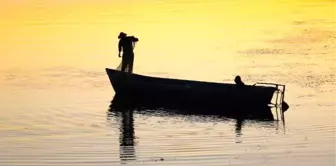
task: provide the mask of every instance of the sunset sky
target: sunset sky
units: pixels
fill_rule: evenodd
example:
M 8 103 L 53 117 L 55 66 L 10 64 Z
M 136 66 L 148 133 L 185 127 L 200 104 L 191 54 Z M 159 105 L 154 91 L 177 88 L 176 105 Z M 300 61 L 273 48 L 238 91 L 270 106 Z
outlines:
M 304 24 L 308 27 L 314 27 L 314 21 L 326 21 L 324 28 L 333 30 L 335 26 L 335 1 L 302 0 L 290 1 L 283 3 L 279 0 L 270 1 L 262 0 L 256 0 L 208 1 L 204 0 L 195 2 L 190 0 L 177 1 L 145 0 L 140 1 L 128 0 L 57 0 L 52 1 L 40 0 L 25 1 L 21 0 L 0 0 L 0 7 L 1 13 L 0 18 L 0 48 L 1 64 L 0 69 L 34 67 L 61 66 L 75 66 L 116 67 L 120 61 L 117 57 L 117 34 L 122 31 L 139 37 L 140 41 L 136 47 L 136 66 L 143 66 L 151 61 L 155 61 L 159 64 L 165 61 L 174 61 L 182 57 L 186 60 L 192 58 L 196 64 L 206 60 L 213 60 L 226 54 L 232 55 L 239 51 L 267 45 L 266 40 L 282 38 L 291 33 L 295 34 L 301 30 L 295 23 Z M 315 8 L 309 8 L 310 4 L 314 4 Z

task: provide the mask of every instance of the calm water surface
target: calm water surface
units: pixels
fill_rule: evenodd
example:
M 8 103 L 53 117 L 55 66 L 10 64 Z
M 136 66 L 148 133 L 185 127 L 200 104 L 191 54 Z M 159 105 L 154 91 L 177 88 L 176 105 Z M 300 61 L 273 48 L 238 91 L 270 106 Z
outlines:
M 42 12 L 31 16 L 32 20 L 27 20 L 20 31 L 21 36 L 14 32 L 1 41 L 6 43 L 0 53 L 4 55 L 5 62 L 0 68 L 0 147 L 0 165 L 7 166 L 32 165 L 36 166 L 85 165 L 206 165 L 275 165 L 330 166 L 335 165 L 335 15 L 335 1 L 325 1 L 250 1 L 151 1 L 147 0 L 143 3 L 129 2 L 116 3 L 118 7 L 110 4 L 110 9 L 106 9 L 107 4 L 98 5 L 87 10 L 97 14 L 85 19 L 78 19 L 75 10 L 68 17 L 52 19 L 52 12 L 46 12 L 48 8 L 47 4 L 32 3 L 30 10 Z M 286 84 L 287 88 L 285 99 L 290 106 L 286 114 L 286 122 L 249 120 L 241 121 L 222 117 L 170 114 L 159 110 L 146 113 L 137 110 L 122 113 L 108 112 L 114 93 L 104 69 L 106 67 L 116 68 L 121 60 L 117 59 L 116 36 L 121 29 L 131 30 L 133 26 L 133 33 L 140 36 L 140 42 L 136 47 L 135 72 L 153 76 L 192 79 L 221 82 L 232 82 L 235 75 L 239 74 L 245 83 L 270 82 Z M 109 32 L 116 32 L 107 38 L 92 38 Z M 128 4 L 132 10 L 128 14 L 124 14 L 119 7 L 127 8 Z M 40 32 L 41 36 L 31 35 L 33 29 Z M 85 43 L 84 40 L 98 41 L 93 44 Z M 71 39 L 81 36 L 80 40 Z M 82 29 L 84 22 L 87 29 Z M 105 43 L 100 48 L 99 43 Z

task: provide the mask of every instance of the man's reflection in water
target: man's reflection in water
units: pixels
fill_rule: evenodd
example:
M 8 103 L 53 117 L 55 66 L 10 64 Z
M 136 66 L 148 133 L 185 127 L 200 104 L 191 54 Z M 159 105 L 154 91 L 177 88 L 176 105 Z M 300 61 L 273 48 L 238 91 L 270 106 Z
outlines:
M 135 153 L 134 134 L 134 127 L 133 110 L 123 110 L 121 113 L 122 116 L 120 130 L 120 140 L 119 138 L 120 144 L 120 158 L 122 162 L 124 161 L 135 160 Z
M 126 164 L 127 162 L 132 160 L 136 160 L 135 150 L 134 133 L 134 126 L 133 109 L 127 108 L 123 105 L 115 105 L 111 104 L 110 106 L 109 113 L 114 112 L 114 115 L 120 118 L 120 134 L 119 138 L 120 152 L 120 159 L 122 164 Z
M 241 137 L 242 135 L 242 128 L 244 121 L 243 119 L 236 119 L 235 131 L 236 137 L 236 143 L 242 143 Z

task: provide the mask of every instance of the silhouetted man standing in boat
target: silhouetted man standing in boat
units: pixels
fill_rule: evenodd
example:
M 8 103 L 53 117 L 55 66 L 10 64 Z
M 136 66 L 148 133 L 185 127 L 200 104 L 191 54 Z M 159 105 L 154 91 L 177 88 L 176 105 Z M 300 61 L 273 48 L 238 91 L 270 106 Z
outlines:
M 128 73 L 132 73 L 133 69 L 134 54 L 133 50 L 135 45 L 136 44 L 134 43 L 139 41 L 139 39 L 133 36 L 127 36 L 127 34 L 121 31 L 118 37 L 119 41 L 118 46 L 119 53 L 118 56 L 121 57 L 120 53 L 123 51 L 122 60 L 122 64 L 121 71 L 125 72 L 125 71 L 128 66 Z

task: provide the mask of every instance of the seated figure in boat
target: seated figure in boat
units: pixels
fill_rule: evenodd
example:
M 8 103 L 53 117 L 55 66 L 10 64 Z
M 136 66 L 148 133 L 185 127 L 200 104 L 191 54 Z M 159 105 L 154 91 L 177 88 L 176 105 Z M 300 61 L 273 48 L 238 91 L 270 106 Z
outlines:
M 238 75 L 237 75 L 234 80 L 236 84 L 238 87 L 242 87 L 246 85 L 245 84 L 244 81 L 243 83 L 240 76 Z
M 127 67 L 128 69 L 128 73 L 132 73 L 133 69 L 134 54 L 133 50 L 134 50 L 135 43 L 139 41 L 139 39 L 133 36 L 127 36 L 127 34 L 121 31 L 118 37 L 119 41 L 118 45 L 118 49 L 119 53 L 118 56 L 121 57 L 120 53 L 123 52 L 122 58 L 122 62 L 121 71 L 125 72 Z

